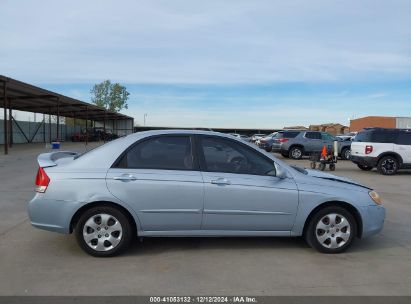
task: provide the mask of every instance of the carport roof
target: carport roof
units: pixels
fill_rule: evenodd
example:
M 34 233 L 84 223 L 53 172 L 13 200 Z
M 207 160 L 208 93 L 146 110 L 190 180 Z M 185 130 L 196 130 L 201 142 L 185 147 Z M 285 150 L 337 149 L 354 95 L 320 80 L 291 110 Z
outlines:
M 56 115 L 73 118 L 93 120 L 95 121 L 112 120 L 133 119 L 132 117 L 122 114 L 107 110 L 101 107 L 91 104 L 69 97 L 50 91 L 7 77 L 0 75 L 0 82 L 3 82 L 0 86 L 0 95 L 1 107 L 4 103 L 4 91 L 6 87 L 6 95 L 8 100 L 10 100 L 12 109 L 16 110 L 47 114 Z

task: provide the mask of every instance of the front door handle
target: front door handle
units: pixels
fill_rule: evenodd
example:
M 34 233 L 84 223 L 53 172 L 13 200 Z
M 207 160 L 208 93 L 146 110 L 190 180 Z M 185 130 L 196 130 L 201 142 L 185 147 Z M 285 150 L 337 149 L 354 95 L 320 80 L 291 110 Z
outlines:
M 214 180 L 211 180 L 211 184 L 222 185 L 229 185 L 231 184 L 230 181 L 225 178 L 218 178 Z
M 137 180 L 137 178 L 131 174 L 124 174 L 120 176 L 114 176 L 113 178 L 114 180 L 125 181 L 133 181 Z

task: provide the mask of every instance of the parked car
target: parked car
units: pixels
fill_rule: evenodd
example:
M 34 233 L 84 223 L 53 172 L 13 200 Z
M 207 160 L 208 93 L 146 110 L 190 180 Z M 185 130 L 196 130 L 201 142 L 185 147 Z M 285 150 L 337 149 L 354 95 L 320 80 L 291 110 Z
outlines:
M 242 140 L 250 142 L 248 141 L 250 141 L 250 137 L 247 136 L 242 134 L 234 133 L 230 133 L 230 135 L 231 135 Z
M 275 137 L 277 135 L 277 131 L 259 139 L 256 143 L 261 149 L 265 149 L 268 153 L 269 152 L 271 151 L 271 147 Z
M 346 160 L 350 158 L 350 151 L 351 141 L 343 141 L 335 137 L 330 134 L 325 132 L 313 131 L 300 131 L 294 138 L 290 138 L 286 141 L 282 143 L 280 152 L 284 157 L 288 157 L 294 159 L 301 159 L 304 155 L 308 155 L 314 152 L 320 152 L 325 145 L 328 150 L 332 150 L 334 141 L 338 141 L 338 154 L 341 158 Z
M 351 159 L 360 169 L 368 171 L 376 167 L 381 174 L 386 175 L 395 175 L 399 169 L 411 169 L 411 130 L 397 129 L 369 128 L 371 129 L 365 129 L 357 134 L 351 146 L 352 154 Z
M 252 136 L 250 141 L 253 143 L 256 143 L 256 141 L 266 136 L 266 134 L 255 134 L 253 135 Z
M 119 137 L 115 134 L 107 130 L 105 132 L 103 127 L 94 127 L 94 128 L 90 128 L 87 132 L 84 128 L 81 132 L 76 133 L 71 136 L 71 140 L 74 142 L 82 142 L 86 141 L 86 139 L 91 142 L 96 141 L 104 140 L 105 141 L 110 141 Z
M 267 147 L 266 151 L 269 152 L 277 152 L 277 153 L 281 152 L 281 148 L 283 143 L 287 142 L 290 138 L 294 138 L 298 135 L 300 131 L 292 130 L 281 130 L 276 133 L 272 140 L 271 146 Z
M 27 206 L 32 226 L 46 230 L 63 233 L 74 233 L 81 248 L 86 252 L 97 257 L 112 256 L 124 251 L 136 235 L 140 237 L 213 236 L 303 236 L 312 247 L 324 253 L 338 253 L 347 249 L 357 237 L 364 238 L 376 234 L 382 229 L 385 215 L 385 210 L 377 193 L 368 187 L 349 179 L 311 170 L 290 166 L 273 156 L 246 142 L 221 133 L 187 130 L 161 130 L 135 133 L 113 141 L 81 155 L 71 152 L 57 152 L 41 154 L 38 158 L 39 167 L 36 179 L 36 194 Z

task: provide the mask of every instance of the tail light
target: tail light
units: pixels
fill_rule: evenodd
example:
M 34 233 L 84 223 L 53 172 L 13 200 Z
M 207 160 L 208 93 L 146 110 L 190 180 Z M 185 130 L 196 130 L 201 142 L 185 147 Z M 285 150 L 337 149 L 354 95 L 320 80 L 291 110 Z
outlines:
M 45 171 L 41 166 L 38 170 L 35 183 L 36 188 L 35 189 L 36 192 L 43 193 L 45 192 L 50 182 L 50 178 L 47 175 Z
M 289 141 L 289 139 L 287 138 L 281 138 L 278 140 L 280 143 L 284 143 Z
M 373 146 L 369 145 L 368 144 L 365 148 L 365 154 L 369 154 L 373 152 Z

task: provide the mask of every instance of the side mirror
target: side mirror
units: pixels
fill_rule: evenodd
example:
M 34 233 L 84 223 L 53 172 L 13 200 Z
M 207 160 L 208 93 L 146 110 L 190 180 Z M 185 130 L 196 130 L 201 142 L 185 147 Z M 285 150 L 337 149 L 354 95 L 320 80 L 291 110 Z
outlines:
M 274 164 L 276 171 L 276 177 L 281 178 L 279 179 L 283 179 L 287 178 L 287 172 L 283 169 L 284 168 L 280 166 L 276 163 L 274 163 Z

